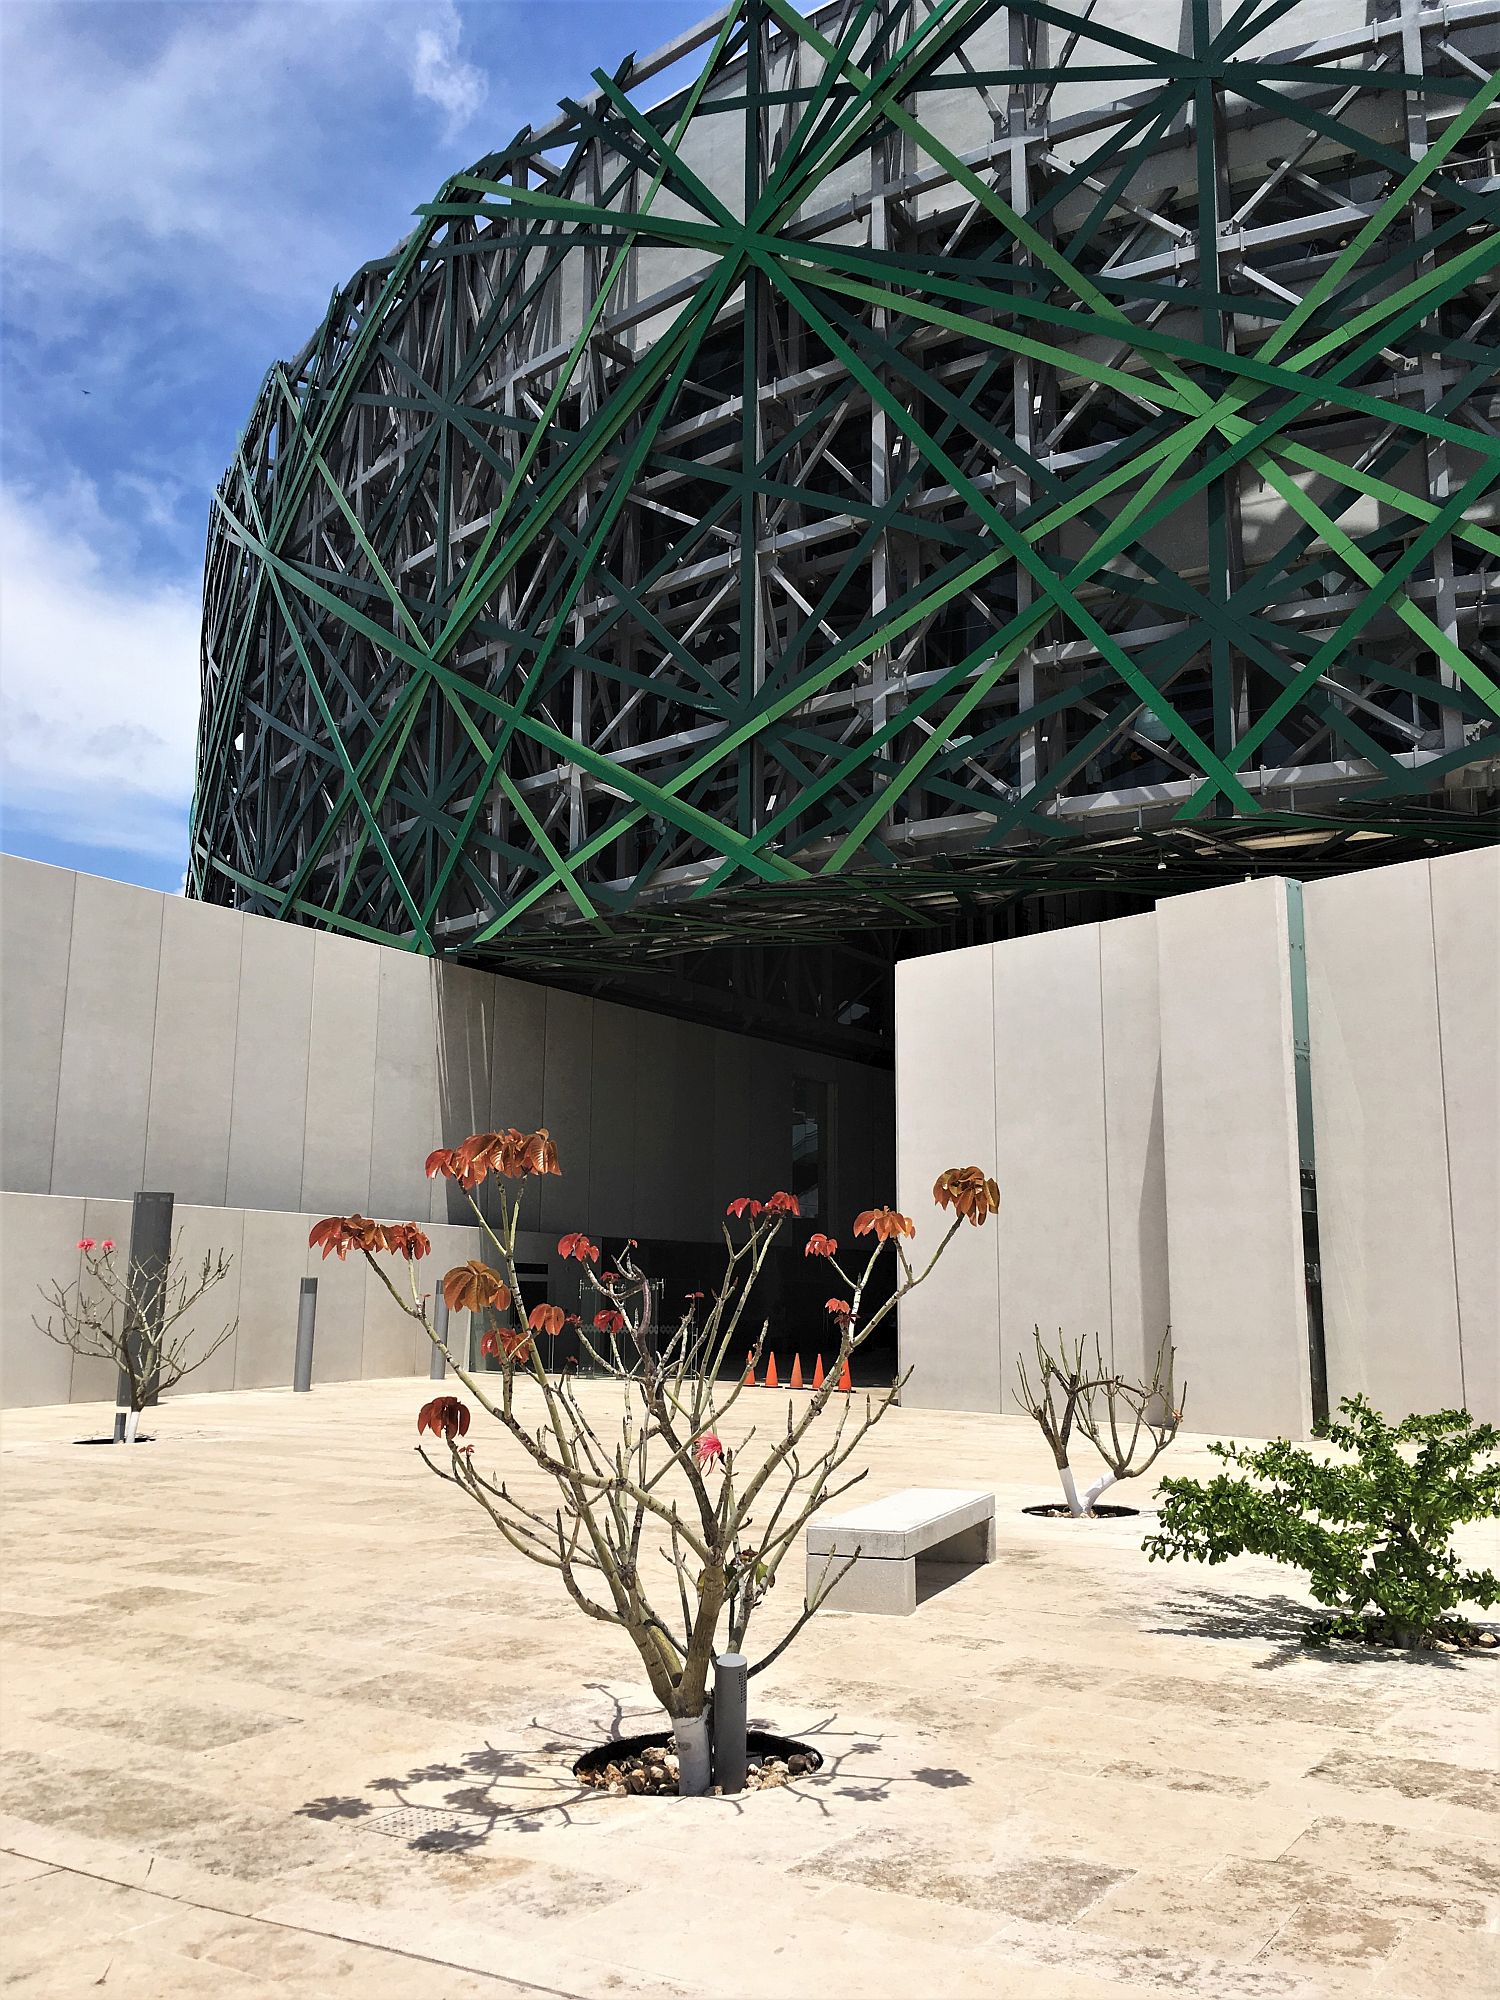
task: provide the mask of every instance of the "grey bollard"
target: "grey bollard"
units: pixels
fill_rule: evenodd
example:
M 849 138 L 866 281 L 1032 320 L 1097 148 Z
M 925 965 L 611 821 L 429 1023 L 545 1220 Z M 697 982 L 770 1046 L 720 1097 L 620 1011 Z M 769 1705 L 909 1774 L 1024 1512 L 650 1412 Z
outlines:
M 138 1192 L 133 1198 L 127 1281 L 139 1317 L 126 1324 L 125 1333 L 135 1373 L 142 1376 L 143 1401 L 146 1406 L 156 1405 L 166 1291 L 171 1268 L 174 1201 L 173 1193 Z M 130 1375 L 123 1367 L 118 1371 L 114 1439 L 118 1443 L 134 1433 L 129 1425 Z
M 448 1336 L 449 1310 L 445 1296 L 440 1287 L 434 1298 L 433 1327 L 439 1341 L 446 1344 Z M 441 1381 L 445 1378 L 446 1362 L 442 1349 L 435 1343 L 431 1345 L 429 1378 L 434 1381 Z
M 300 1282 L 300 1288 L 293 1385 L 294 1392 L 309 1392 L 312 1385 L 312 1369 L 318 1282 L 315 1277 L 304 1277 Z
M 748 1660 L 741 1654 L 716 1655 L 714 1666 L 713 1729 L 713 1764 L 714 1782 L 724 1794 L 738 1793 L 744 1789 L 747 1770 L 747 1698 Z

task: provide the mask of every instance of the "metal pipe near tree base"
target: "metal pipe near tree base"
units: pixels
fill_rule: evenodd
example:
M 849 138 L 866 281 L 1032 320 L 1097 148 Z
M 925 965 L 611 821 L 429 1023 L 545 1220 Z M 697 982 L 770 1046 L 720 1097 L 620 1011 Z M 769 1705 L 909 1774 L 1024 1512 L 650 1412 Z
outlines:
M 438 1381 L 444 1380 L 446 1369 L 446 1358 L 443 1350 L 448 1341 L 449 1309 L 446 1298 L 439 1287 L 434 1298 L 433 1324 L 436 1338 L 431 1345 L 429 1372 L 429 1380 Z
M 309 1392 L 311 1387 L 318 1283 L 316 1277 L 304 1277 L 300 1282 L 298 1317 L 294 1366 L 293 1388 L 295 1392 Z
M 748 1660 L 743 1654 L 716 1655 L 714 1666 L 713 1731 L 714 1781 L 724 1794 L 737 1793 L 744 1789 L 747 1771 Z

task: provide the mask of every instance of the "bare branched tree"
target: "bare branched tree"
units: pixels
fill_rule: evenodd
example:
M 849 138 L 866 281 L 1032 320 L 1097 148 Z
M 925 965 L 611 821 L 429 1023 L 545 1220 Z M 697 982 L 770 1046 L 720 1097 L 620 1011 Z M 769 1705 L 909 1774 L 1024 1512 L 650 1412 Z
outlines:
M 33 1322 L 48 1338 L 77 1355 L 112 1362 L 129 1405 L 122 1442 L 135 1442 L 141 1410 L 211 1358 L 237 1330 L 237 1318 L 201 1340 L 190 1321 L 201 1300 L 228 1276 L 234 1259 L 221 1251 L 207 1253 L 199 1267 L 186 1265 L 176 1250 L 163 1268 L 141 1271 L 116 1256 L 114 1242 L 84 1238 L 78 1244 L 84 1266 L 77 1282 L 39 1287 L 48 1315 Z
M 1144 1473 L 1175 1438 L 1182 1418 L 1186 1389 L 1173 1389 L 1173 1352 L 1169 1336 L 1159 1346 L 1150 1380 L 1133 1383 L 1104 1363 L 1098 1334 L 1093 1337 L 1092 1356 L 1085 1341 L 1067 1342 L 1059 1329 L 1056 1354 L 1045 1345 L 1038 1326 L 1033 1333 L 1037 1373 L 1034 1383 L 1022 1357 L 1017 1362 L 1020 1399 L 1052 1449 L 1070 1514 L 1075 1517 L 1092 1515 L 1102 1494 L 1117 1481 Z M 1074 1429 L 1091 1442 L 1106 1470 L 1080 1495 L 1070 1461 Z
M 849 1467 L 862 1442 L 898 1396 L 900 1384 L 860 1400 L 839 1392 L 847 1364 L 932 1269 L 965 1220 L 979 1227 L 998 1205 L 998 1189 L 976 1168 L 952 1170 L 939 1179 L 933 1197 L 956 1212 L 925 1264 L 909 1256 L 913 1221 L 890 1208 L 867 1210 L 852 1225 L 869 1252 L 841 1263 L 836 1239 L 815 1232 L 803 1252 L 826 1260 L 847 1293 L 826 1302 L 838 1348 L 822 1387 L 799 1395 L 759 1443 L 755 1426 L 734 1446 L 722 1437 L 747 1390 L 737 1359 L 748 1344 L 750 1374 L 758 1370 L 769 1332 L 763 1320 L 751 1335 L 752 1294 L 773 1246 L 799 1208 L 791 1194 L 730 1202 L 723 1228 L 726 1267 L 717 1289 L 673 1328 L 655 1323 L 652 1286 L 628 1243 L 609 1267 L 585 1235 L 565 1235 L 558 1251 L 577 1262 L 595 1307 L 590 1323 L 544 1300 L 527 1307 L 515 1261 L 521 1190 L 503 1190 L 491 1224 L 472 1191 L 491 1172 L 507 1179 L 559 1171 L 546 1131 L 479 1135 L 432 1156 L 427 1167 L 463 1185 L 496 1261 L 475 1260 L 446 1274 L 442 1288 L 450 1309 L 509 1315 L 510 1329 L 485 1334 L 483 1348 L 500 1363 L 499 1375 L 474 1375 L 436 1335 L 417 1284 L 416 1262 L 430 1247 L 416 1225 L 381 1226 L 358 1217 L 328 1219 L 312 1232 L 325 1253 L 361 1250 L 404 1311 L 421 1324 L 476 1403 L 557 1487 L 545 1507 L 476 1460 L 469 1406 L 456 1396 L 437 1397 L 422 1410 L 418 1428 L 447 1443 L 446 1463 L 418 1447 L 427 1466 L 478 1504 L 510 1547 L 554 1572 L 582 1614 L 628 1633 L 677 1738 L 680 1791 L 704 1791 L 709 1785 L 708 1683 L 721 1625 L 736 1653 L 811 1516 L 866 1476 Z M 569 1370 L 548 1367 L 541 1346 L 571 1322 L 592 1369 L 620 1390 L 616 1416 L 606 1425 Z M 823 1602 L 846 1563 L 831 1567 L 778 1641 L 749 1668 L 759 1673 L 782 1654 Z M 406 1296 L 376 1259 L 382 1250 L 407 1257 L 410 1283 Z M 865 1307 L 883 1260 L 894 1260 L 894 1284 L 866 1318 Z

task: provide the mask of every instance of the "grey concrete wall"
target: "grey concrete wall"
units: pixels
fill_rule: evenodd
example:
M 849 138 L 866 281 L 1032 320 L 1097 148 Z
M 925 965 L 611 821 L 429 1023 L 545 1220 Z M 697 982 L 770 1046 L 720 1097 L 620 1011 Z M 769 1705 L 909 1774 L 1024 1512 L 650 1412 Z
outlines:
M 917 1222 L 919 1249 L 938 1228 L 930 1187 L 945 1168 L 973 1164 L 989 1167 L 997 1160 L 995 1020 L 992 947 L 982 946 L 903 962 L 896 970 L 897 1205 Z M 902 1306 L 899 1323 L 900 1362 L 912 1374 L 903 1399 L 925 1407 L 990 1410 L 1002 1407 L 999 1258 L 1001 1233 L 992 1223 L 977 1232 L 965 1228 L 928 1281 Z
M 1500 851 L 1490 850 L 1318 883 L 1305 889 L 1312 1077 L 1315 1103 L 1325 1315 L 1331 1396 L 1362 1392 L 1385 1410 L 1462 1406 L 1493 1412 L 1500 1403 L 1500 985 Z
M 314 1360 L 314 1383 L 427 1373 L 431 1350 L 424 1335 L 401 1313 L 363 1259 L 325 1259 L 307 1243 L 316 1215 L 180 1203 L 174 1211 L 174 1246 L 189 1269 L 220 1249 L 233 1259 L 229 1274 L 184 1322 L 194 1354 L 204 1354 L 222 1329 L 234 1322 L 236 1331 L 181 1385 L 183 1392 L 280 1386 L 291 1382 L 300 1280 L 313 1275 L 320 1282 Z M 113 1399 L 115 1376 L 107 1361 L 76 1356 L 47 1337 L 34 1322 L 48 1318 L 42 1288 L 75 1285 L 82 1274 L 81 1238 L 115 1239 L 123 1256 L 129 1240 L 131 1205 L 125 1200 L 0 1193 L 0 1255 L 5 1269 L 0 1294 L 0 1405 L 7 1407 Z M 481 1252 L 479 1230 L 432 1224 L 433 1259 L 419 1267 L 426 1288 L 439 1273 Z M 395 1282 L 405 1282 L 406 1267 L 394 1258 L 388 1264 Z M 455 1339 L 466 1335 L 466 1319 L 452 1329 Z
M 475 1130 L 548 1124 L 565 1173 L 527 1189 L 521 1218 L 529 1258 L 544 1260 L 561 1231 L 715 1242 L 726 1201 L 739 1193 L 765 1194 L 789 1181 L 793 1081 L 812 1076 L 831 1085 L 830 1205 L 835 1228 L 894 1191 L 890 1077 L 868 1067 L 472 970 L 8 857 L 0 857 L 0 1187 L 9 1195 L 123 1205 L 143 1186 L 174 1191 L 181 1213 L 218 1210 L 228 1231 L 243 1229 L 247 1380 L 289 1379 L 269 1330 L 284 1312 L 283 1263 L 297 1231 L 329 1212 L 462 1225 L 471 1211 L 452 1184 L 424 1178 L 426 1154 Z M 374 1347 L 346 1275 L 335 1279 L 320 1358 L 344 1376 L 369 1373 Z M 58 1379 L 30 1354 L 11 1368 L 16 1402 Z M 11 1235 L 21 1291 L 30 1299 L 38 1278 L 20 1232 Z M 252 1277 L 262 1256 L 276 1275 L 265 1297 Z M 75 1217 L 60 1229 L 70 1246 L 85 1232 Z M 86 1233 L 123 1235 L 120 1219 Z
M 1286 884 L 1269 878 L 1164 901 L 1156 910 L 1166 1199 L 1172 1336 L 1194 1428 L 1259 1436 L 1306 1436 L 1312 1420 L 1293 1062 L 1292 997 Z
M 1243 1435 L 1308 1434 L 1312 1408 L 1293 1058 L 1293 979 L 1286 882 L 1260 881 L 1163 901 L 1154 914 L 907 962 L 897 972 L 898 1188 L 901 1207 L 921 1218 L 936 1171 L 972 1160 L 997 1170 L 1003 1206 L 992 1244 L 957 1243 L 936 1279 L 904 1308 L 900 1333 L 910 1401 L 934 1407 L 1014 1408 L 1014 1371 L 1032 1325 L 1111 1341 L 1120 1364 L 1147 1368 L 1169 1325 L 1193 1428 Z M 1362 1389 L 1391 1415 L 1460 1404 L 1500 1420 L 1500 849 L 1330 879 L 1304 888 L 1309 1044 L 1330 1398 Z
M 933 1180 L 945 1166 L 977 1164 L 994 1171 L 1002 1187 L 1001 1215 L 977 1238 L 966 1230 L 901 1315 L 901 1360 L 913 1372 L 905 1400 L 927 1406 L 1016 1410 L 1017 1362 L 1031 1358 L 1033 1332 L 1099 1341 L 1123 1368 L 1149 1367 L 1168 1329 L 1168 1308 L 1155 936 L 1148 916 L 908 961 L 897 968 L 898 1200 L 926 1228 Z

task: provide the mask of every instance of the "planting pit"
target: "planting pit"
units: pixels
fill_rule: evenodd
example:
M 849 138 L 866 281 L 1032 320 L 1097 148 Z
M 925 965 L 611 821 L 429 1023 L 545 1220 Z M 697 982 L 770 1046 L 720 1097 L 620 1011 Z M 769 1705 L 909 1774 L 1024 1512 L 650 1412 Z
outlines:
M 1076 1519 L 1102 1519 L 1125 1518 L 1138 1516 L 1141 1510 L 1135 1507 L 1107 1504 L 1098 1504 L 1087 1514 L 1074 1517 L 1065 1501 L 1026 1506 L 1022 1511 L 1029 1516 L 1047 1518 Z
M 677 1796 L 678 1764 L 670 1731 L 608 1741 L 593 1748 L 573 1763 L 573 1775 L 581 1784 L 619 1796 Z M 753 1728 L 747 1733 L 748 1764 L 745 1791 L 777 1788 L 818 1771 L 824 1762 L 821 1753 L 808 1744 Z M 720 1787 L 713 1786 L 710 1795 L 719 1795 Z

